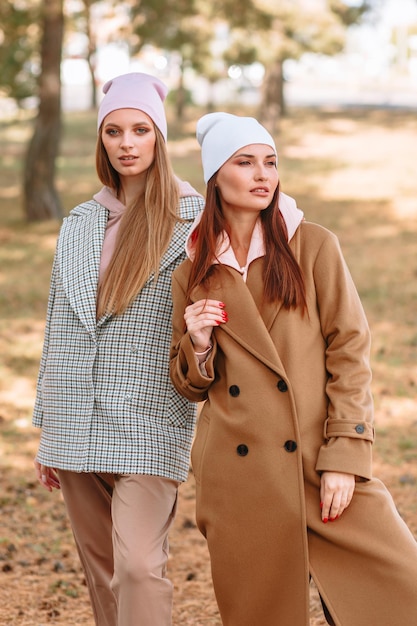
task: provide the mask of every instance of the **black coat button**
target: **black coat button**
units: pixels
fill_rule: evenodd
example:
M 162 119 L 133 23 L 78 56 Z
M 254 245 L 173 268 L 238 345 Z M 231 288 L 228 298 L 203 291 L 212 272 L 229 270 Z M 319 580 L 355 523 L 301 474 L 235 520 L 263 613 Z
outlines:
M 245 456 L 248 454 L 249 450 L 246 444 L 241 444 L 237 446 L 237 452 L 239 456 Z
M 281 392 L 286 392 L 288 389 L 288 387 L 285 381 L 281 379 L 280 379 L 277 384 L 278 390 Z
M 284 447 L 287 452 L 292 452 L 296 451 L 297 447 L 297 443 L 295 441 L 291 440 L 287 440 L 284 444 Z
M 229 387 L 229 392 L 232 397 L 238 397 L 240 393 L 240 390 L 238 386 L 237 385 L 233 385 Z

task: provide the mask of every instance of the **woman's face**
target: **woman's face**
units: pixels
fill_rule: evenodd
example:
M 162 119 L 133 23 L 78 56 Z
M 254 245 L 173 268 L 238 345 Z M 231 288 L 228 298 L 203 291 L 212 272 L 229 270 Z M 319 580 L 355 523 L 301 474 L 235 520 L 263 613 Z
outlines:
M 119 173 L 120 177 L 140 177 L 145 176 L 146 172 L 154 160 L 156 139 L 154 125 L 150 117 L 141 110 L 127 108 L 113 111 L 106 116 L 103 122 L 101 134 L 102 141 L 110 162 L 114 169 Z
M 221 202 L 222 210 L 225 215 L 229 212 L 260 212 L 269 206 L 278 184 L 277 159 L 274 149 L 270 146 L 263 144 L 251 144 L 244 147 L 235 152 L 229 160 L 220 168 L 216 178 L 216 182 Z

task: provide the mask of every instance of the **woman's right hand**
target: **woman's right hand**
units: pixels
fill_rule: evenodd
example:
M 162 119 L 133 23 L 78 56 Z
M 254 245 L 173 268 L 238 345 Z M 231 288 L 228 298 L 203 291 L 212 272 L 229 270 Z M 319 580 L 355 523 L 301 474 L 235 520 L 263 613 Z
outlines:
M 195 349 L 197 353 L 203 352 L 210 347 L 210 340 L 213 328 L 228 321 L 227 312 L 224 310 L 225 304 L 217 300 L 204 299 L 196 302 L 186 307 L 184 317 L 185 323 Z
M 59 480 L 58 475 L 55 469 L 42 465 L 35 457 L 34 463 L 36 476 L 41 485 L 50 492 L 54 489 L 52 488 L 60 489 L 60 484 Z

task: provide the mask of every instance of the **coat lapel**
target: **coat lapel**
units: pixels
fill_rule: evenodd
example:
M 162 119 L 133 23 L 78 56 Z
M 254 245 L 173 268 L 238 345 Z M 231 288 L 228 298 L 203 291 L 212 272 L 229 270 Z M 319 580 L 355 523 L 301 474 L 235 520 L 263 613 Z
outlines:
M 247 283 L 244 282 L 240 274 L 233 269 L 222 265 L 216 265 L 208 294 L 204 288 L 197 288 L 193 294 L 193 301 L 206 298 L 219 300 L 225 303 L 225 309 L 228 314 L 229 321 L 218 328 L 232 337 L 254 356 L 280 375 L 285 374 L 285 370 L 269 331 L 279 311 L 279 304 L 262 304 L 262 260 L 254 262 L 251 266 Z
M 108 216 L 108 210 L 95 203 L 91 203 L 85 212 L 74 213 L 64 220 L 58 244 L 58 260 L 63 286 L 70 304 L 82 323 L 90 333 L 95 333 L 96 325 L 96 300 L 101 250 Z
M 252 263 L 249 268 L 246 284 L 252 296 L 261 315 L 265 325 L 269 333 L 278 314 L 282 307 L 282 302 L 265 303 L 263 297 L 263 259 L 259 258 Z

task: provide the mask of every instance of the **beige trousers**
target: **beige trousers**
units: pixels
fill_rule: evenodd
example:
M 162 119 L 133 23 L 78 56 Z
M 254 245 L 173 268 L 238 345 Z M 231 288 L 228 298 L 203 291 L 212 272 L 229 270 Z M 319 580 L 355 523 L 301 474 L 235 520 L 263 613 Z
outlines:
M 178 487 L 178 482 L 160 477 L 141 475 L 118 475 L 59 471 L 62 492 L 89 590 L 96 626 L 171 626 L 173 584 L 166 578 L 166 568 L 168 556 L 168 533 L 175 516 Z

